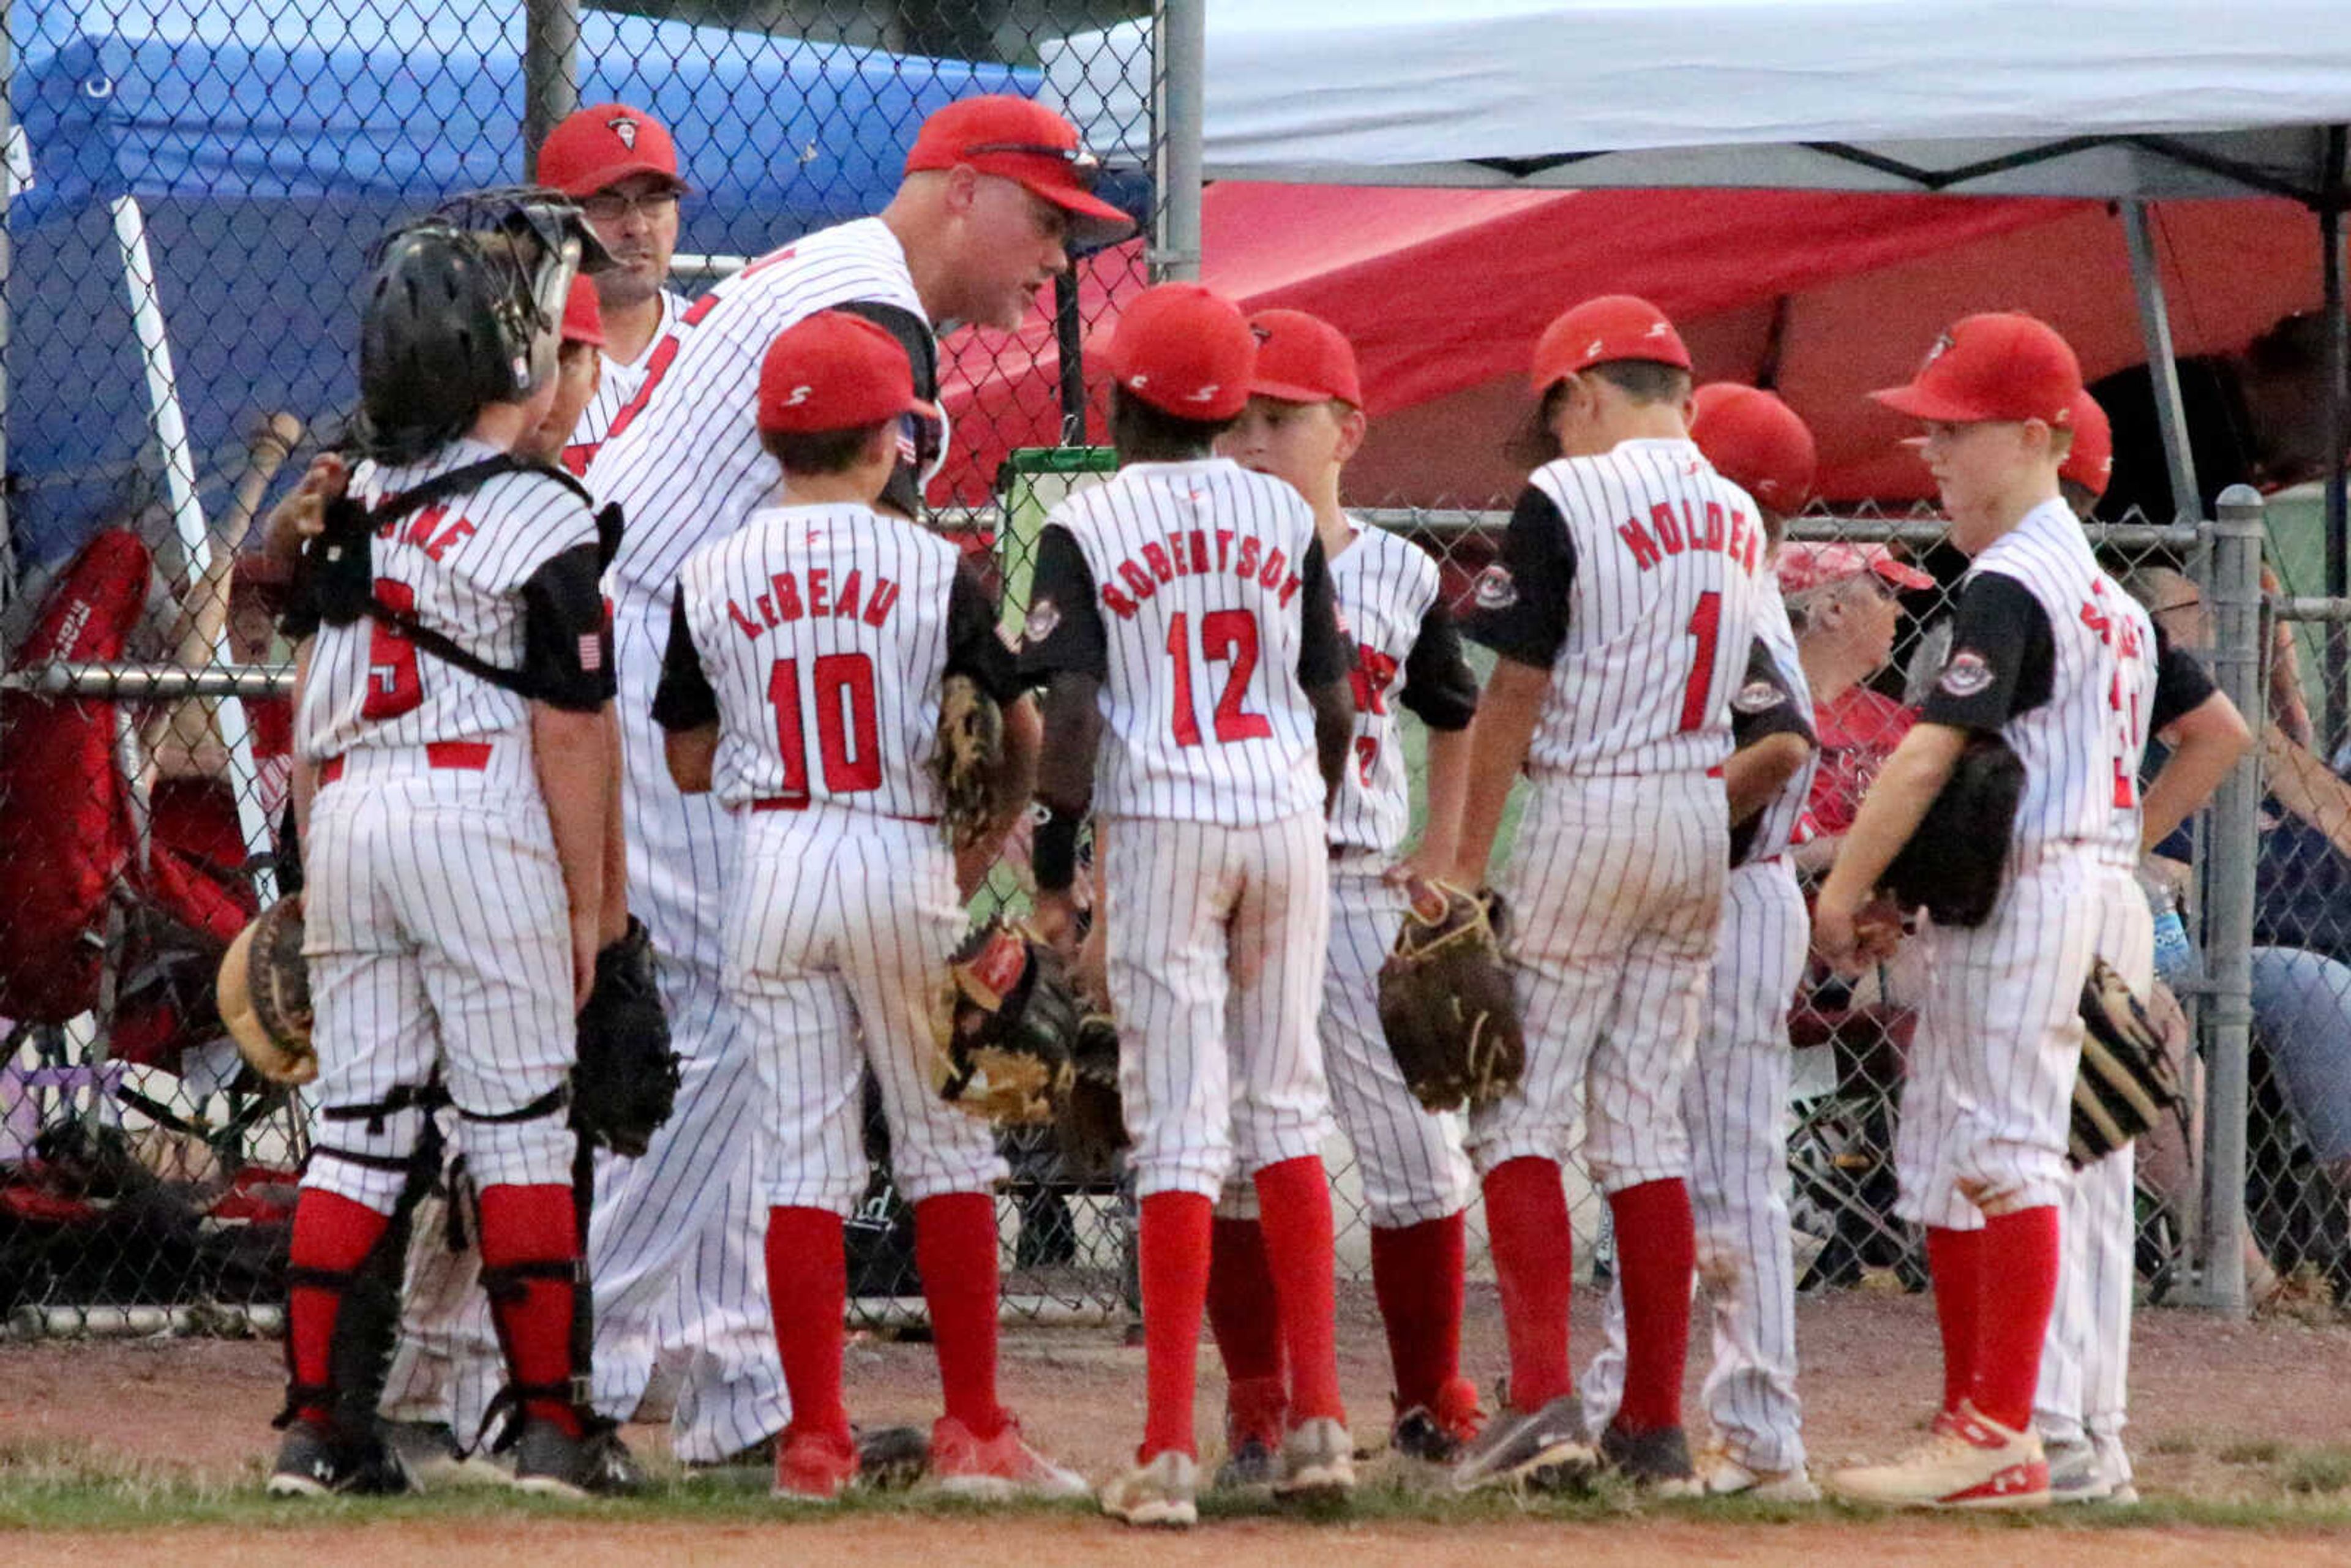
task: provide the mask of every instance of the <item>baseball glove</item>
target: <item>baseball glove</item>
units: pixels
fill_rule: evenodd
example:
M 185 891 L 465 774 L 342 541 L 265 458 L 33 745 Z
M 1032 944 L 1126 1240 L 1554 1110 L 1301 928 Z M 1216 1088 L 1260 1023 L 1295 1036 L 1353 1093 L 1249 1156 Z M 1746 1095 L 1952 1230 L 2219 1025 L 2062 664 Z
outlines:
M 646 926 L 632 915 L 624 936 L 598 953 L 593 987 L 578 1017 L 577 1060 L 570 1077 L 570 1125 L 581 1138 L 631 1157 L 644 1155 L 652 1135 L 671 1116 L 680 1082 L 679 1059 L 671 1047 L 670 1030 L 654 980 L 653 956 Z
M 2095 960 L 2081 994 L 2080 1011 L 2085 1029 L 2079 1071 L 2074 1092 L 2068 1151 L 2070 1163 L 2077 1168 L 2095 1163 L 2150 1129 L 2167 1113 L 2179 1113 L 2183 1104 L 2182 1089 L 2158 1030 L 2120 974 L 2102 957 Z
M 313 1016 L 303 944 L 304 918 L 301 894 L 296 894 L 271 904 L 237 936 L 223 958 L 216 980 L 217 1010 L 252 1071 L 269 1082 L 291 1086 L 309 1082 L 317 1076 L 318 1063 L 311 1038 Z
M 1075 1002 L 1055 955 L 999 919 L 992 919 L 973 930 L 951 958 L 946 995 L 935 1017 L 934 1082 L 943 1100 L 971 1114 L 1013 1125 L 1048 1121 L 1057 1100 L 1067 1092 L 1079 1019 Z
M 1938 926 L 1966 928 L 1980 926 L 1988 918 L 2001 893 L 2005 862 L 2024 782 L 2023 765 L 2005 741 L 1995 735 L 1972 735 L 1950 775 L 1919 824 L 1881 879 L 1881 887 L 1906 913 L 1925 906 Z
M 1105 1012 L 1091 1012 L 1081 1020 L 1074 1049 L 1072 1080 L 1056 1105 L 1059 1141 L 1065 1158 L 1073 1173 L 1088 1178 L 1108 1174 L 1118 1155 L 1130 1145 L 1119 1085 L 1120 1045 L 1113 1019 Z
M 1415 886 L 1395 945 L 1378 975 L 1379 1015 L 1389 1046 L 1413 1094 L 1432 1113 L 1485 1105 L 1515 1090 L 1524 1069 L 1524 1039 L 1488 904 L 1479 897 L 1443 883 L 1421 883 Z
M 944 797 L 942 816 L 954 847 L 960 850 L 975 843 L 992 815 L 993 781 L 1003 755 L 1003 716 L 998 703 L 967 675 L 947 674 L 943 684 L 939 726 L 931 765 Z

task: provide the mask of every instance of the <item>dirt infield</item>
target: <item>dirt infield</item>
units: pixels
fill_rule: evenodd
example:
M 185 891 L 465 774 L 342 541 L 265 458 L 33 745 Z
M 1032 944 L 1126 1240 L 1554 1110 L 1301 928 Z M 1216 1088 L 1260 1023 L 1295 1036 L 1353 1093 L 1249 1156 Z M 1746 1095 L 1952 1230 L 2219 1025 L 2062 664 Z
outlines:
M 1707 1511 L 1589 1503 L 1564 1511 L 1428 1502 L 1380 1485 L 1351 1518 L 1308 1523 L 1263 1515 L 1217 1519 L 1188 1539 L 1141 1541 L 1080 1511 L 980 1512 L 875 1503 L 828 1521 L 775 1519 L 755 1479 L 674 1483 L 661 1497 L 590 1519 L 486 1494 L 333 1508 L 326 1519 L 255 1502 L 284 1374 L 274 1343 L 183 1341 L 51 1343 L 0 1346 L 0 1563 L 183 1561 L 211 1549 L 232 1562 L 308 1562 L 351 1553 L 371 1563 L 465 1560 L 519 1548 L 571 1563 L 771 1560 L 781 1551 L 812 1561 L 995 1563 L 1275 1563 L 1343 1541 L 1351 1563 L 1486 1562 L 1494 1552 L 1551 1548 L 1593 1563 L 1704 1557 L 1722 1562 L 1983 1563 L 2014 1555 L 2010 1522 L 1887 1519 L 1806 1510 Z M 2131 1442 L 2150 1510 L 2072 1511 L 2032 1524 L 2072 1563 L 2310 1561 L 2351 1553 L 2351 1536 L 2320 1536 L 2351 1518 L 2351 1467 L 2337 1389 L 2351 1358 L 2351 1326 L 2289 1321 L 2232 1323 L 2183 1312 L 2150 1312 L 2140 1319 Z M 1808 1437 L 1816 1469 L 1886 1452 L 1913 1438 L 1938 1388 L 1931 1314 L 1923 1299 L 1853 1293 L 1801 1307 Z M 1016 1333 L 1008 1338 L 1003 1389 L 1034 1439 L 1097 1478 L 1113 1471 L 1139 1434 L 1143 1353 L 1105 1327 Z M 861 1338 L 849 1354 L 852 1409 L 862 1423 L 925 1422 L 936 1388 L 927 1345 Z M 1360 1438 L 1374 1439 L 1386 1413 L 1384 1348 L 1367 1293 L 1343 1291 L 1343 1373 Z M 1473 1290 L 1465 1365 L 1482 1378 L 1500 1366 L 1499 1316 L 1489 1288 Z M 1201 1431 L 1212 1442 L 1222 1410 L 1222 1377 L 1203 1356 Z M 674 1477 L 661 1428 L 633 1427 L 629 1437 L 658 1472 Z M 1593 1346 L 1593 1300 L 1578 1301 L 1578 1358 Z M 26 1528 L 88 1524 L 103 1534 Z

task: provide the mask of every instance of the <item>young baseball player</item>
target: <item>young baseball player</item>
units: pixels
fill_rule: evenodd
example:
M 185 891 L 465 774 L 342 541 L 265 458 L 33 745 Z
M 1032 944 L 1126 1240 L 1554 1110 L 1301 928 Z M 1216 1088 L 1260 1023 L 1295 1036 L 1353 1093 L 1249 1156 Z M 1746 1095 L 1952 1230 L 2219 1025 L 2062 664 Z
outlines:
M 902 417 L 935 417 L 895 338 L 862 316 L 824 310 L 782 332 L 762 361 L 758 418 L 763 444 L 784 476 L 777 502 L 754 512 L 740 530 L 690 555 L 681 576 L 655 716 L 666 733 L 667 768 L 686 794 L 712 793 L 740 819 L 740 868 L 730 887 L 727 986 L 762 1082 L 768 1298 L 794 1414 L 776 1459 L 777 1496 L 831 1503 L 854 1477 L 858 1461 L 841 1388 L 846 1282 L 843 1223 L 868 1185 L 860 1109 L 863 1067 L 874 1069 L 891 1129 L 894 1180 L 914 1207 L 917 1252 L 947 1407 L 932 1430 L 929 1473 L 947 1490 L 986 1496 L 1083 1496 L 1085 1481 L 1037 1455 L 995 1397 L 998 1245 L 992 1189 L 1007 1174 L 989 1124 L 945 1104 L 929 1085 L 934 1018 L 947 962 L 967 925 L 926 756 L 936 739 L 943 678 L 962 673 L 1004 705 L 1023 689 L 988 595 L 946 540 L 872 507 L 896 466 Z
M 1248 1173 L 1258 1193 L 1292 1390 L 1278 1490 L 1310 1493 L 1352 1487 L 1352 1451 L 1336 1378 L 1332 1211 L 1320 1150 L 1331 1123 L 1317 1028 L 1329 919 L 1325 819 L 1344 767 L 1353 727 L 1347 656 L 1311 505 L 1288 485 L 1210 455 L 1211 444 L 1247 406 L 1259 349 L 1236 307 L 1196 285 L 1160 285 L 1129 305 L 1106 351 L 1119 475 L 1057 507 L 1040 536 L 1021 667 L 1046 681 L 1046 740 L 1037 794 L 1047 811 L 1034 842 L 1040 931 L 1061 940 L 1071 925 L 1075 836 L 1090 809 L 1100 814 L 1108 987 L 1122 1036 L 1121 1083 L 1140 1215 L 1140 1260 L 1149 1385 L 1138 1466 L 1102 1490 L 1104 1511 L 1133 1524 L 1189 1525 L 1196 1519 L 1195 1361 L 1211 1259 L 1211 1206 L 1232 1170 Z
M 1429 1115 L 1408 1092 L 1378 1024 L 1376 977 L 1401 925 L 1408 879 L 1443 875 L 1452 865 L 1477 685 L 1442 594 L 1436 562 L 1416 546 L 1350 517 L 1340 503 L 1341 476 L 1366 428 L 1353 349 L 1333 326 L 1301 311 L 1275 309 L 1250 319 L 1259 347 L 1249 402 L 1217 449 L 1245 467 L 1288 482 L 1310 502 L 1343 626 L 1352 633 L 1355 723 L 1350 758 L 1329 824 L 1332 927 L 1319 1031 L 1335 1112 L 1358 1157 L 1370 1218 L 1372 1272 L 1395 1375 L 1393 1446 L 1417 1459 L 1449 1464 L 1482 1422 L 1475 1385 L 1458 1374 L 1468 1175 L 1457 1117 Z M 1227 1463 L 1218 1484 L 1270 1483 L 1278 1474 L 1289 1399 L 1273 1277 L 1249 1184 L 1229 1181 L 1214 1226 L 1207 1317 L 1228 1375 Z M 1399 858 L 1410 811 L 1398 706 L 1428 725 L 1427 826 L 1414 854 Z
M 1696 1043 L 1730 852 L 1723 768 L 1731 749 L 1730 711 L 1749 664 L 1768 545 L 1753 499 L 1714 471 L 1688 438 L 1689 358 L 1671 323 L 1646 300 L 1614 295 L 1579 304 L 1550 325 L 1535 350 L 1532 381 L 1543 426 L 1562 456 L 1535 470 L 1514 511 L 1498 562 L 1480 577 L 1469 633 L 1500 654 L 1472 727 L 1470 779 L 1457 881 L 1482 883 L 1510 785 L 1523 767 L 1533 785 L 1501 886 L 1510 915 L 1506 939 L 1528 1043 L 1520 1092 L 1471 1113 L 1468 1144 L 1482 1182 L 1510 1354 L 1509 1400 L 1456 1469 L 1457 1485 L 1480 1488 L 1602 1459 L 1639 1482 L 1683 1490 L 1694 1485 L 1679 1411 L 1695 1249 L 1679 1092 Z M 1572 1246 L 1560 1160 L 1580 1110 L 1588 1168 L 1611 1204 L 1627 1322 L 1625 1391 L 1604 1433 L 1588 1432 L 1568 1367 Z
M 629 525 L 608 578 L 620 663 L 631 902 L 651 929 L 684 1075 L 674 1116 L 642 1159 L 605 1163 L 590 1241 L 596 1297 L 598 1409 L 625 1418 L 651 1380 L 653 1342 L 695 1328 L 682 1349 L 712 1343 L 712 1323 L 765 1324 L 765 1207 L 751 1166 L 757 1087 L 724 997 L 726 873 L 737 834 L 709 796 L 683 796 L 662 766 L 663 737 L 649 714 L 667 636 L 670 595 L 687 555 L 732 531 L 773 492 L 779 472 L 758 440 L 756 398 L 762 355 L 781 329 L 833 306 L 866 314 L 900 339 L 922 395 L 935 392 L 935 321 L 1018 326 L 1038 291 L 1069 266 L 1069 247 L 1123 236 L 1133 223 L 1089 193 L 1094 167 L 1066 120 L 1028 99 L 984 95 L 939 109 L 919 131 L 901 187 L 883 214 L 814 233 L 762 256 L 695 301 L 652 350 L 635 394 L 615 413 L 588 478 L 601 498 L 622 505 Z M 726 1380 L 725 1399 L 680 1397 L 678 1454 L 688 1460 L 720 1460 L 781 1427 L 783 1397 L 743 1375 Z M 942 454 L 939 431 L 910 422 L 882 509 L 910 518 L 920 510 L 919 478 Z M 1010 730 L 1034 735 L 1035 706 L 1024 700 L 1005 712 Z M 731 1338 L 744 1369 L 753 1352 Z
M 1698 1049 L 1682 1089 L 1681 1113 L 1691 1146 L 1690 1201 L 1695 1223 L 1697 1271 L 1713 1301 L 1713 1360 L 1702 1389 L 1715 1442 L 1698 1470 L 1708 1491 L 1787 1500 L 1815 1500 L 1804 1455 L 1796 1381 L 1793 1267 L 1789 1229 L 1787 1145 L 1792 1056 L 1786 1018 L 1808 949 L 1808 916 L 1787 851 L 1808 795 L 1812 768 L 1811 704 L 1792 631 L 1774 582 L 1765 580 L 1757 605 L 1757 636 L 1768 660 L 1730 698 L 1734 750 L 1724 766 L 1732 826 L 1732 867 L 1724 892 Z M 1718 382 L 1697 390 L 1690 437 L 1716 471 L 1751 496 L 1775 551 L 1788 514 L 1802 508 L 1813 487 L 1815 444 L 1802 420 L 1770 392 Z M 1604 1426 L 1618 1406 L 1625 1363 L 1623 1291 L 1613 1281 L 1604 1323 L 1608 1341 L 1581 1385 L 1587 1420 Z
M 482 1270 L 521 1419 L 514 1481 L 526 1490 L 582 1495 L 618 1482 L 573 1396 L 572 1314 L 578 1260 L 564 1089 L 573 1053 L 574 1017 L 602 945 L 608 702 L 612 689 L 592 517 L 576 490 L 547 476 L 508 471 L 388 520 L 369 538 L 369 583 L 354 591 L 383 609 L 327 618 L 298 659 L 297 800 L 303 821 L 307 926 L 322 1132 L 305 1175 L 289 1260 L 287 1431 L 268 1486 L 281 1495 L 399 1489 L 401 1475 L 365 1412 L 346 1411 L 349 1342 L 368 1330 L 361 1312 L 346 1322 L 345 1297 L 388 1233 L 438 1088 L 455 1113 L 455 1140 L 479 1186 Z M 568 207 L 517 212 L 537 237 L 484 236 L 430 220 L 388 237 L 365 295 L 360 376 L 370 457 L 351 473 L 352 495 L 371 507 L 512 448 L 542 421 L 556 392 L 558 318 L 586 235 Z M 502 679 L 427 651 L 429 632 Z
M 2134 1470 L 2120 1435 L 2126 1423 L 2137 1233 L 2135 1145 L 2127 1145 L 2099 1162 L 2072 1173 L 2061 1212 L 2062 1266 L 2033 1402 L 2033 1423 L 2044 1445 L 2053 1502 L 2137 1502 Z M 2156 625 L 2162 706 L 2179 716 L 2168 728 L 2156 728 L 2167 746 L 2191 747 L 2188 766 L 2211 771 L 2158 777 L 2143 809 L 2142 843 L 2151 850 L 2204 800 L 2251 739 L 2238 713 L 2186 651 L 2172 648 Z M 2059 471 L 2061 495 L 2076 517 L 2086 519 L 2105 490 L 2112 467 L 2111 426 L 2096 401 L 2085 391 L 2073 403 L 2073 443 Z
M 1856 913 L 1940 789 L 1972 732 L 1998 733 L 2023 760 L 2025 781 L 2001 895 L 1983 926 L 1925 931 L 1930 978 L 1908 1067 L 1896 1152 L 1903 1218 L 1925 1225 L 1946 1369 L 1943 1402 L 1928 1441 L 1892 1463 L 1836 1471 L 1831 1486 L 1855 1499 L 1917 1506 L 2017 1510 L 2050 1501 L 2049 1466 L 2031 1417 L 2043 1347 L 2061 1281 L 2060 1209 L 2074 1183 L 2065 1163 L 2068 1115 L 2081 1040 L 2079 993 L 2094 959 L 2103 956 L 2143 995 L 2152 977 L 2151 917 L 2134 878 L 2143 828 L 2137 773 L 2147 730 L 2171 728 L 2207 700 L 2162 675 L 2147 616 L 2099 566 L 2058 487 L 2082 380 L 2072 349 L 2047 325 L 2020 313 L 1967 317 L 1943 336 L 1909 385 L 1872 395 L 1927 423 L 1922 450 L 1970 570 L 1961 582 L 1949 654 L 1914 725 L 1872 785 L 1814 904 L 1814 945 L 1832 963 L 1857 967 Z M 2153 815 L 2173 823 L 2219 774 L 2217 737 L 2199 720 L 2149 793 Z

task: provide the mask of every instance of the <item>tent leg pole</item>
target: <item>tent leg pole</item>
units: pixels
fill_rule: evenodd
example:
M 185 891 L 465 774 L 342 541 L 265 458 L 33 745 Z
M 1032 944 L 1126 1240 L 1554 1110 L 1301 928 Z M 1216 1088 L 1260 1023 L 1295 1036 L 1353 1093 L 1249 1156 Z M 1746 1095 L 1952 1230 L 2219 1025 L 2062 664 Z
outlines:
M 12 238 L 6 224 L 17 186 L 14 168 L 0 166 L 0 477 L 7 474 L 6 425 L 9 395 L 5 366 L 10 329 L 5 294 L 13 264 Z M 0 25 L 0 157 L 19 134 L 10 107 L 14 64 L 12 43 L 5 25 Z M 16 561 L 13 547 L 13 526 L 5 483 L 0 481 L 0 611 L 5 611 L 16 592 Z M 5 665 L 11 651 L 0 638 L 0 665 Z
M 2346 519 L 2345 455 L 2351 435 L 2346 434 L 2346 374 L 2351 374 L 2351 320 L 2346 320 L 2341 205 L 2333 192 L 2319 215 L 2323 252 L 2324 311 L 2327 328 L 2325 350 L 2325 416 L 2334 458 L 2325 478 L 2325 576 L 2327 596 L 2339 599 L 2351 592 L 2351 519 Z M 2340 625 L 2328 628 L 2324 664 L 2325 686 L 2321 755 L 2330 755 L 2345 736 L 2346 699 L 2351 699 L 2351 648 Z M 2342 127 L 2328 132 L 2336 144 L 2331 151 L 2331 163 L 2340 169 Z
M 1206 0 L 1156 0 L 1154 9 L 1154 135 L 1158 192 L 1156 244 L 1148 258 L 1152 281 L 1197 281 L 1201 269 Z
M 523 126 L 528 175 L 535 178 L 538 151 L 551 128 L 578 108 L 580 10 L 578 0 L 527 0 L 524 57 L 525 103 Z
M 2130 199 L 2120 205 L 2155 406 L 2174 503 L 2173 517 L 2147 520 L 2160 523 L 2201 519 L 2200 494 L 2189 442 L 2167 300 L 2154 245 L 2147 203 Z

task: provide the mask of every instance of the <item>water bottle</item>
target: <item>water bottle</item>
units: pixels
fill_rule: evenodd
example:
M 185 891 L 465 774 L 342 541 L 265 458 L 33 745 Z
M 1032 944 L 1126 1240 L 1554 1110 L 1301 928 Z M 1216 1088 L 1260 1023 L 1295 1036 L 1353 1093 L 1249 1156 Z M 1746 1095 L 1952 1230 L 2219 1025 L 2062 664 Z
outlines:
M 2176 990 L 2197 972 L 2197 955 L 2188 935 L 2175 897 L 2167 883 L 2142 872 L 2138 878 L 2149 903 L 2154 925 L 2154 966 L 2158 977 Z

